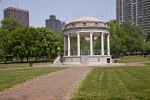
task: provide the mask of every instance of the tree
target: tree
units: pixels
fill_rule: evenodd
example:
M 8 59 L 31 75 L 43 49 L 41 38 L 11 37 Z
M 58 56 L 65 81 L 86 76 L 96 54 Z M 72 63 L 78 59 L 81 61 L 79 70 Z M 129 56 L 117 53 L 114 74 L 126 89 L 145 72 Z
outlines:
M 15 19 L 7 18 L 9 19 L 5 19 L 1 21 L 1 30 L 0 28 L 1 32 L 1 48 L 5 50 L 1 50 L 1 51 L 5 51 L 5 59 L 6 59 L 5 63 L 7 64 L 7 60 L 8 60 L 7 56 L 12 54 L 12 47 L 11 42 L 12 38 L 11 34 L 12 36 L 12 31 L 13 31 L 19 27 L 23 26 L 19 23 L 19 21 Z
M 23 26 L 17 19 L 9 18 L 5 19 L 4 18 L 1 22 L 1 29 L 6 29 L 10 32 L 15 30 L 19 27 Z
M 144 51 L 150 54 L 150 41 L 146 41 L 143 46 L 143 51 Z
M 28 46 L 31 46 L 30 43 L 31 45 L 30 41 L 32 36 L 30 35 L 29 28 L 26 26 L 22 27 L 19 28 L 14 31 L 12 37 L 13 35 L 13 47 L 15 47 L 11 50 L 13 50 L 13 53 L 15 57 L 19 57 L 21 60 L 22 62 L 23 60 L 26 56 L 28 60 L 29 53 L 29 49 L 30 47 Z
M 0 45 L 1 53 L 1 57 L 4 57 L 5 54 L 5 64 L 7 64 L 7 59 L 8 61 L 7 57 L 8 53 L 7 55 L 8 49 L 7 48 L 9 44 L 9 41 L 8 41 L 10 37 L 9 32 L 7 29 L 4 29 L 0 30 Z
M 130 45 L 127 46 L 129 46 L 128 51 L 132 52 L 137 51 L 141 51 L 142 50 L 142 46 L 144 42 L 144 39 L 143 41 L 142 37 L 144 33 L 142 29 L 141 30 L 140 26 L 137 26 L 131 25 L 128 21 L 123 23 L 123 28 L 126 33 L 132 38 L 132 41 Z
M 149 31 L 146 41 L 150 41 L 150 33 Z
M 58 43 L 60 48 L 59 52 L 62 57 L 64 54 L 64 42 L 63 31 L 60 31 L 58 37 Z
M 40 56 L 43 57 L 47 56 L 48 57 L 52 58 L 56 57 L 56 56 L 58 52 L 58 48 L 59 44 L 57 35 L 51 30 L 47 29 L 49 28 L 45 28 L 41 27 L 43 28 L 37 28 L 38 35 L 39 33 L 40 35 L 41 36 L 39 40 L 40 44 L 39 43 L 40 47 L 39 45 L 40 49 L 39 48 L 40 51 Z
M 124 22 L 121 26 L 122 26 L 121 28 L 118 24 L 114 23 L 108 23 L 109 27 L 110 25 L 111 41 L 111 49 L 113 54 L 119 52 L 117 53 L 122 52 L 122 54 L 126 52 L 131 52 L 131 53 L 135 51 L 140 51 L 142 50 L 142 46 L 144 42 L 144 40 L 142 38 L 143 33 L 144 33 L 140 28 L 139 26 L 135 26 L 130 24 L 130 22 L 126 21 L 128 22 Z M 121 50 L 113 50 L 114 48 L 118 48 L 118 49 L 120 48 Z M 116 42 L 118 44 L 116 45 Z M 117 46 L 118 46 L 119 47 L 115 47 Z

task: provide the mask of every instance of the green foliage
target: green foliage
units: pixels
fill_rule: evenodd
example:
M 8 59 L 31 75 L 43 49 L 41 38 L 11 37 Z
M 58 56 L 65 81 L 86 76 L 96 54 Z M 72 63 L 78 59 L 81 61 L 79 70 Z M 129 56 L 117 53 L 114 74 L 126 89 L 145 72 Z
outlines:
M 84 40 L 84 50 L 90 50 L 90 41 L 85 39 Z
M 31 27 L 29 28 L 25 26 L 23 27 L 21 27 L 17 29 L 13 32 L 13 46 L 14 46 L 13 50 L 15 57 L 18 57 L 22 59 L 27 58 L 27 61 L 29 57 L 37 57 L 35 58 L 40 57 L 49 57 L 53 58 L 57 54 L 57 50 L 58 46 L 57 39 L 56 35 L 50 30 L 46 28 L 38 28 L 36 29 Z
M 19 27 L 23 26 L 17 19 L 7 18 L 8 19 L 3 19 L 1 22 L 1 27 L 2 25 L 1 29 L 6 29 L 11 32 L 12 31 L 13 31 Z
M 11 35 L 11 31 L 10 33 L 7 29 L 3 29 L 1 30 L 0 31 L 0 54 L 1 58 L 4 58 L 5 56 L 6 55 L 11 55 L 11 46 L 12 48 L 11 42 L 11 38 L 12 40 Z M 7 50 L 7 54 L 6 54 L 6 50 Z
M 121 51 L 121 42 L 120 38 L 116 35 L 111 35 L 110 39 L 111 43 L 110 41 L 111 54 L 119 54 Z
M 15 19 L 8 18 L 1 21 L 2 27 L 1 25 L 0 32 L 0 57 L 1 59 L 5 57 L 6 55 L 10 57 L 18 57 L 23 61 L 24 58 L 27 58 L 27 62 L 29 57 L 35 57 L 36 59 L 41 57 L 45 58 L 43 57 L 55 58 L 57 55 L 58 51 L 58 47 L 60 44 L 60 42 L 58 42 L 58 38 L 56 34 L 53 31 L 46 28 L 35 28 L 24 26 L 21 24 Z M 8 61 L 8 58 L 7 59 Z
M 144 49 L 142 50 L 150 54 L 150 41 L 146 41 L 144 44 L 142 49 Z
M 146 41 L 150 41 L 150 33 L 149 31 Z
M 64 42 L 63 31 L 60 31 L 58 37 L 58 42 L 60 50 L 59 51 L 60 55 L 63 56 L 64 54 Z
M 13 43 L 12 43 L 14 47 L 13 50 L 12 48 L 15 57 L 18 57 L 22 59 L 23 61 L 23 58 L 27 57 L 27 58 L 32 55 L 33 43 L 34 42 L 33 37 L 32 35 L 34 34 L 31 34 L 35 32 L 30 31 L 28 27 L 26 26 L 22 27 L 21 27 L 17 29 L 13 32 Z
M 12 39 L 12 31 L 16 30 L 17 28 L 22 26 L 22 24 L 20 24 L 18 20 L 10 18 L 6 18 L 8 19 L 5 19 L 1 21 L 0 36 L 1 37 L 0 42 L 0 50 L 1 48 L 0 53 L 1 59 L 5 57 L 6 59 L 6 64 L 8 59 L 10 59 L 6 56 L 10 55 L 8 56 L 14 56 L 12 54 L 12 50 L 13 46 L 11 45 Z
M 101 39 L 100 38 L 96 38 L 95 45 L 94 46 L 94 50 L 101 50 Z
M 40 37 L 39 42 L 40 42 L 39 45 L 40 48 L 37 49 L 39 49 L 41 54 L 39 55 L 42 57 L 46 56 L 52 58 L 56 57 L 58 52 L 58 45 L 59 47 L 58 39 L 57 35 L 51 30 L 47 29 L 49 28 L 45 28 L 41 27 L 43 28 L 37 28 L 37 31 L 40 36 L 39 39 Z
M 148 66 L 144 67 L 132 67 L 108 68 L 94 68 L 82 83 L 78 90 L 75 94 L 72 100 L 149 100 L 150 98 L 150 94 L 149 96 L 150 90 L 150 67 L 146 67 Z
M 143 32 L 140 28 L 141 27 L 132 25 L 128 22 L 124 22 L 121 26 L 123 27 L 121 27 L 116 23 L 108 23 L 108 24 L 110 27 L 110 35 L 111 33 L 110 40 L 111 54 L 118 54 L 127 52 L 131 52 L 131 53 L 135 51 L 143 51 L 143 47 L 144 41 L 142 38 Z

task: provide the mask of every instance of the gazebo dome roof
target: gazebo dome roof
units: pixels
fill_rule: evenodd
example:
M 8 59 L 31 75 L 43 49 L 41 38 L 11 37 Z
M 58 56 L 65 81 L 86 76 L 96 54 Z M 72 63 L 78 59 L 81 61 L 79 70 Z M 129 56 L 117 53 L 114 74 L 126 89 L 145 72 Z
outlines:
M 102 22 L 102 21 L 96 18 L 88 17 L 81 17 L 83 18 L 79 18 L 71 22 L 71 23 L 84 22 Z

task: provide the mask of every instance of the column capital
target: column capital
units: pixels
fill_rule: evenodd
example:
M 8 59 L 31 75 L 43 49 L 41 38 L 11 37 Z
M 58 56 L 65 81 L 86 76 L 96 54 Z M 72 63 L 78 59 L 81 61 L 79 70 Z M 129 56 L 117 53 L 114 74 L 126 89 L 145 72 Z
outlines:
M 91 34 L 93 34 L 92 30 L 90 33 Z

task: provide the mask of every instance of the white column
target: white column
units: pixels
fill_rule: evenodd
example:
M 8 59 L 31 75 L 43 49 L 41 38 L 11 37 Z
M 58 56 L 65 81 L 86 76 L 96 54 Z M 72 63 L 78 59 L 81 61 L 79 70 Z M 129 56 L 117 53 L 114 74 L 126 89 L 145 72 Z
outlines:
M 107 34 L 107 55 L 110 55 L 110 43 L 109 38 L 109 34 Z
M 93 54 L 94 52 L 94 36 L 92 40 L 93 45 L 92 50 L 93 48 Z
M 76 55 L 80 56 L 80 35 L 81 34 L 77 33 L 77 49 L 78 47 L 77 51 L 78 49 L 78 54 Z
M 102 31 L 101 36 L 101 55 L 104 55 L 104 33 Z
M 90 55 L 93 55 L 93 35 L 92 37 L 93 33 L 94 32 L 90 32 Z
M 68 34 L 68 56 L 70 56 L 70 34 Z
M 64 36 L 64 56 L 66 56 L 66 36 Z

